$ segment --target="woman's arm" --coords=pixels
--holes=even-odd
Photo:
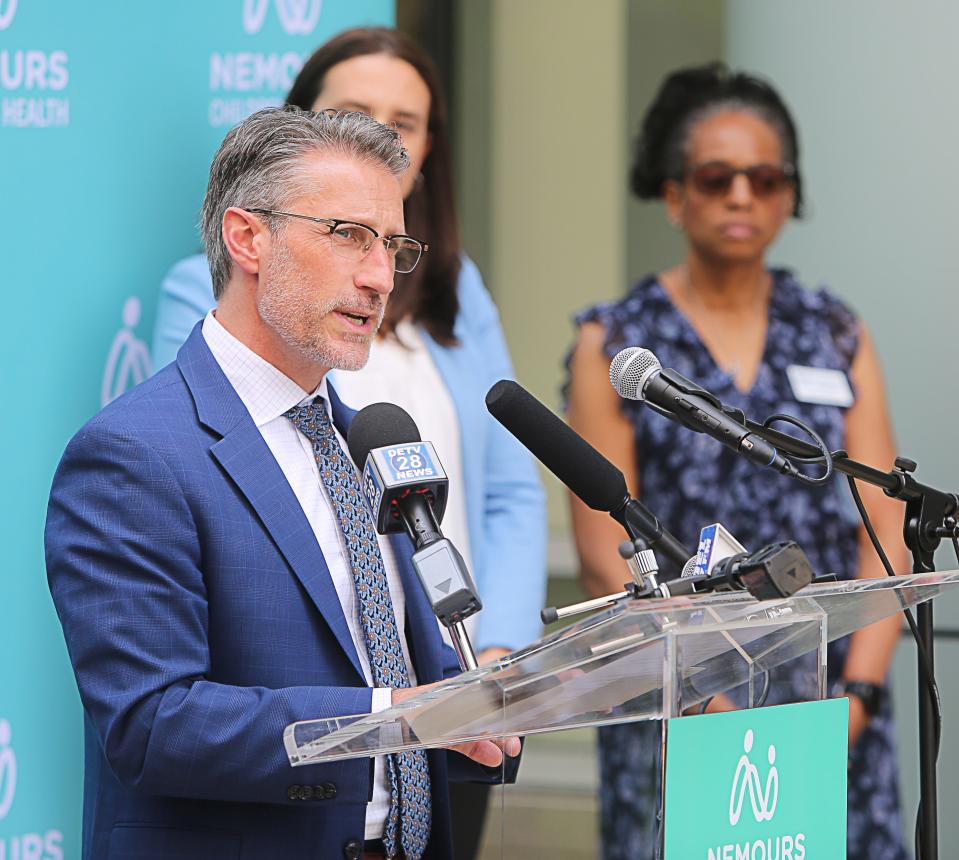
[[[198,321],[204,318],[207,313],[216,303],[213,296],[212,281],[205,255],[198,254],[181,260],[173,266],[162,282],[158,301],[152,348],[153,368],[158,370],[175,359],[177,353]]]
[[[567,416],[570,426],[613,463],[624,473],[631,496],[637,497],[638,473],[633,427],[621,411],[619,397],[609,383],[609,362],[604,353],[604,331],[600,323],[591,322],[581,325],[570,363],[570,377]],[[627,538],[625,530],[607,514],[590,509],[570,493],[571,513],[574,537],[581,565],[580,578],[583,586],[591,596],[600,596],[621,591],[631,575],[617,550],[618,544]]]
[[[474,444],[467,435],[470,431],[488,433],[483,463],[484,483],[481,566],[476,571],[484,609],[479,618],[477,645],[482,651],[477,657],[482,664],[537,639],[543,633],[539,614],[545,603],[546,583],[546,497],[533,458],[520,443],[490,416],[483,405],[479,418],[486,426],[462,427],[464,451]],[[457,331],[471,356],[476,356],[481,369],[472,376],[482,387],[476,394],[480,401],[495,382],[514,375],[499,315],[475,264],[464,256],[458,287],[461,311]]]
[[[858,397],[846,416],[846,446],[851,458],[883,470],[891,468],[895,456],[893,436],[879,361],[869,332],[862,325],[859,347],[850,372]],[[902,617],[898,614],[853,633],[842,675],[844,680],[884,684],[902,624]],[[896,573],[908,573],[908,554],[902,541],[903,503],[886,496],[881,489],[860,482],[858,486],[865,506],[880,541]],[[857,578],[886,576],[885,570],[862,526],[859,531]],[[852,745],[869,720],[860,700],[850,695],[849,740]]]

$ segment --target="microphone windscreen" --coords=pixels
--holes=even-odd
[[[487,408],[494,417],[577,496],[592,509],[609,512],[620,508],[628,495],[627,487],[623,474],[594,448],[519,384],[509,380],[501,380],[490,389],[486,397]]]
[[[347,435],[347,443],[351,457],[358,468],[363,469],[370,451],[377,448],[422,441],[416,423],[404,409],[392,403],[381,402],[368,405],[355,415],[350,424]]]
[[[651,373],[662,368],[660,362],[650,350],[638,347],[629,347],[616,354],[611,362],[609,374],[611,383],[621,397],[632,400],[643,400],[643,388]]]

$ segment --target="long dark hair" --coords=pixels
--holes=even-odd
[[[374,54],[386,54],[409,63],[418,73],[430,91],[430,112],[428,122],[431,146],[422,168],[423,181],[417,182],[404,203],[406,229],[409,234],[429,243],[429,251],[412,274],[398,276],[396,288],[390,298],[381,332],[392,334],[398,322],[407,317],[422,325],[437,342],[446,345],[456,343],[453,328],[458,309],[456,286],[460,268],[461,237],[455,208],[451,153],[445,104],[436,68],[427,54],[403,33],[389,28],[356,28],[342,32],[322,45],[303,65],[285,101],[306,110],[312,109],[323,87],[325,75],[335,65],[351,58]]]
[[[662,198],[664,183],[668,180],[681,180],[685,166],[685,149],[690,130],[706,113],[723,108],[749,111],[768,123],[779,135],[784,160],[794,167],[795,197],[794,216],[800,217],[802,213],[802,179],[800,171],[798,134],[788,108],[772,86],[758,77],[742,72],[733,73],[723,64],[719,62],[676,70],[665,79],[644,118],[636,142],[631,177],[631,188],[640,199]]]

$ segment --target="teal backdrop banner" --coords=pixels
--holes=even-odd
[[[45,581],[41,539],[46,501],[54,469],[69,437],[102,405],[151,373],[148,345],[158,284],[171,263],[199,249],[196,223],[211,157],[229,127],[257,107],[280,102],[306,55],[335,32],[356,24],[394,24],[393,0],[168,0],[164,2],[0,0],[0,281],[7,317],[0,355],[4,372],[2,563],[0,601],[0,860],[50,860],[79,857],[83,750],[82,715],[72,673]]]
[[[846,857],[846,824],[848,700],[844,698],[669,720],[667,733],[664,860],[812,860],[818,858],[841,860]]]

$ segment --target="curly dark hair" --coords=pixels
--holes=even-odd
[[[429,252],[411,274],[402,276],[390,298],[381,330],[385,334],[395,333],[396,324],[407,317],[423,326],[437,342],[447,346],[457,343],[453,331],[459,307],[456,288],[462,247],[459,225],[455,208],[451,150],[446,109],[438,73],[428,54],[403,33],[390,28],[366,27],[347,30],[328,40],[305,62],[287,96],[286,103],[310,110],[322,90],[326,72],[339,63],[355,57],[374,54],[386,54],[409,63],[415,69],[429,89],[431,98],[428,130],[431,136],[431,148],[422,166],[422,178],[404,202],[406,229],[412,235],[429,243]]]
[[[803,204],[798,135],[790,112],[776,90],[766,81],[745,72],[733,72],[723,63],[715,62],[706,65],[679,69],[665,79],[642,121],[635,147],[630,179],[633,192],[642,200],[661,198],[666,180],[681,180],[686,166],[686,150],[690,129],[709,114],[726,108],[750,112],[769,124],[779,136],[784,160],[794,167],[795,196],[794,217],[801,217]]]

